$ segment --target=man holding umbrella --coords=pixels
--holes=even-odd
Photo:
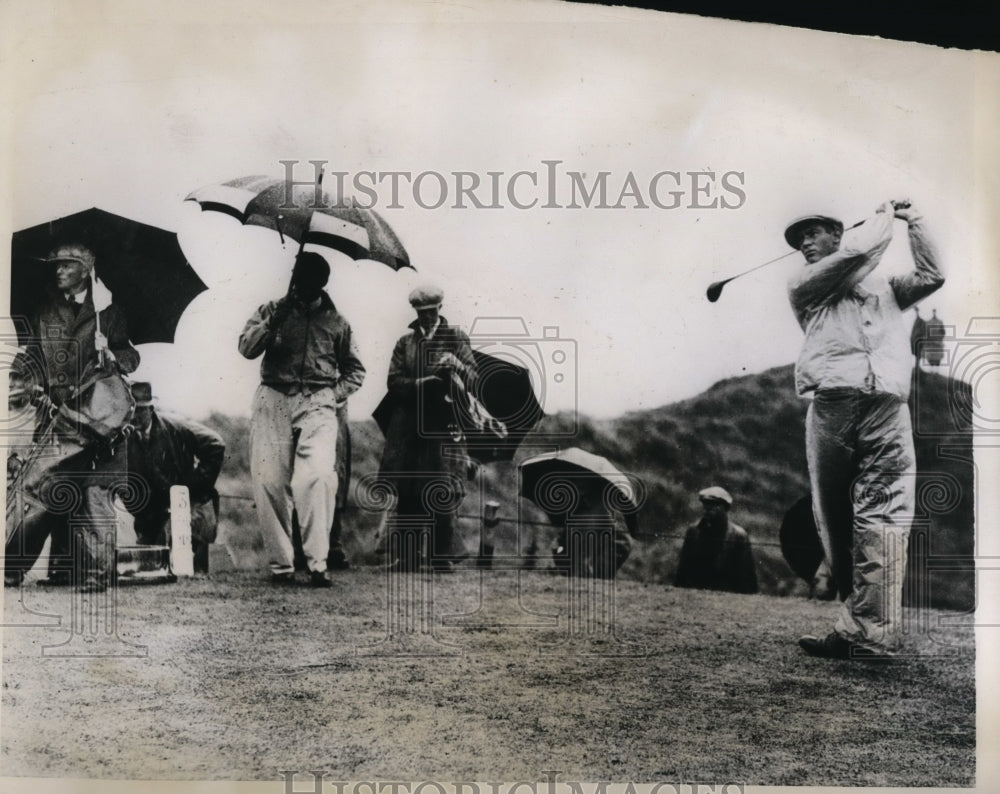
[[[900,648],[901,601],[908,537],[915,506],[916,466],[908,399],[913,361],[902,312],[939,288],[944,279],[919,214],[907,200],[885,202],[862,226],[849,245],[841,246],[842,222],[819,214],[796,219],[785,230],[785,240],[804,255],[806,263],[789,283],[789,301],[806,336],[795,374],[798,394],[814,394],[806,419],[806,444],[815,516],[825,553],[843,603],[832,633],[823,638],[803,636],[798,643],[810,655],[832,658],[883,658]],[[887,279],[874,272],[891,239],[894,217],[907,221],[914,271]]]
[[[394,487],[397,496],[396,525],[391,537],[399,556],[393,562],[400,570],[411,571],[419,567],[421,554],[427,553],[418,542],[427,523],[431,528],[429,565],[438,572],[450,572],[455,513],[465,493],[464,481],[473,464],[467,453],[465,439],[454,409],[466,392],[472,391],[478,373],[468,334],[449,323],[440,313],[444,291],[432,285],[415,288],[408,299],[417,316],[410,326],[411,332],[399,338],[394,348],[386,383],[392,403],[379,476]]]
[[[73,242],[53,248],[44,262],[55,266],[55,289],[41,303],[32,324],[33,339],[27,350],[45,379],[44,392],[56,411],[54,430],[63,440],[80,442],[83,448],[58,463],[39,487],[41,493],[72,487],[80,501],[71,530],[83,556],[84,571],[77,571],[81,589],[99,591],[106,588],[114,565],[114,539],[115,513],[110,492],[116,476],[126,477],[125,455],[117,455],[109,439],[98,439],[85,432],[89,412],[78,402],[103,373],[132,372],[139,364],[139,354],[130,343],[124,316],[114,302],[99,311],[95,305],[93,271],[96,257],[86,245]],[[21,530],[51,532],[50,583],[69,584],[72,574],[60,565],[72,556],[69,516],[46,512]],[[131,411],[131,399],[125,393],[120,406],[101,406],[126,421]],[[101,531],[112,534],[110,538],[100,536]]]
[[[348,321],[337,311],[325,289],[331,271],[324,257],[314,252],[300,252],[294,265],[288,295],[261,306],[248,321],[239,339],[239,350],[248,360],[263,355],[260,385],[254,397],[251,430],[251,465],[256,505],[275,583],[288,582],[294,579],[293,508],[297,516],[311,583],[318,588],[331,586],[327,566],[330,527],[333,523],[338,483],[336,456],[338,429],[337,409],[362,385],[365,373]]]
[[[113,303],[98,312],[95,308],[92,275],[96,256],[86,247],[78,243],[56,247],[44,261],[55,265],[56,281],[55,290],[41,306],[34,328],[37,345],[35,356],[40,359],[47,378],[47,394],[56,406],[61,405],[74,396],[81,384],[98,366],[112,362],[125,374],[135,371],[139,363],[139,355],[129,342],[125,319],[118,307]]]

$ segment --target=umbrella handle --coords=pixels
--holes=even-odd
[[[317,189],[322,190],[322,185],[324,173],[324,169],[321,169],[316,180]],[[299,244],[298,254],[303,254],[306,234],[302,234],[302,239]],[[278,216],[279,234],[281,233],[280,224],[281,215]],[[282,244],[284,244],[283,236],[282,238]]]
[[[103,369],[107,367],[106,349],[97,347],[97,335],[101,334],[101,330],[100,313],[95,305],[94,309],[95,313],[95,349],[98,354],[98,362],[99,368]],[[91,285],[91,297],[93,300],[93,282]]]

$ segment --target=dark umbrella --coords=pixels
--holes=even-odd
[[[528,369],[514,363],[473,350],[478,374],[473,395],[492,418],[503,425],[503,433],[498,435],[496,423],[483,420],[483,415],[476,416],[469,401],[460,397],[461,388],[456,384],[451,390],[446,383],[429,383],[417,403],[423,412],[421,428],[446,438],[451,435],[449,427],[456,425],[461,429],[470,456],[483,463],[512,460],[521,442],[536,426],[544,414],[532,387]],[[384,435],[387,430],[396,402],[395,396],[390,393],[385,396],[372,414]],[[452,403],[445,403],[445,397],[451,395]]]
[[[640,506],[640,483],[622,472],[605,458],[576,447],[572,447],[555,452],[536,455],[520,463],[520,496],[529,499],[546,512],[553,523],[562,524],[578,505],[584,495],[598,495],[605,508],[623,513],[630,532],[636,530],[636,514]]]
[[[93,208],[13,233],[12,242],[11,309],[21,344],[27,343],[27,326],[21,319],[33,316],[55,282],[55,269],[53,264],[40,261],[56,246],[71,243],[83,243],[95,254],[95,273],[111,293],[115,302],[125,314],[130,340],[135,344],[154,342],[172,342],[180,316],[192,300],[207,288],[187,262],[174,233],[98,209]]]
[[[236,178],[227,182],[198,189],[187,196],[186,200],[196,201],[203,210],[222,212],[236,218],[243,224],[260,226],[277,231],[283,238],[288,237],[302,245],[313,244],[339,251],[356,260],[369,259],[381,262],[396,270],[411,266],[408,255],[395,233],[386,221],[373,210],[359,207],[352,201],[332,198],[318,186],[288,183],[283,179],[257,175]]]
[[[517,364],[479,351],[472,351],[476,361],[478,376],[475,389],[476,396],[492,417],[502,423],[506,429],[506,437],[500,438],[487,428],[480,429],[472,425],[466,431],[467,448],[471,456],[482,462],[511,461],[524,438],[537,426],[544,414],[534,392],[528,369]]]
[[[825,555],[813,513],[811,495],[806,495],[796,502],[784,515],[779,533],[781,551],[790,568],[801,578],[811,584]]]

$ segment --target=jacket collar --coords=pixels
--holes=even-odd
[[[320,304],[314,309],[308,307],[304,307],[297,301],[291,301],[296,310],[302,313],[317,312],[331,310],[336,312],[336,308],[329,295],[324,289],[320,293]]]
[[[70,327],[75,329],[96,315],[95,307],[93,302],[92,289],[92,282],[89,278],[87,282],[87,287],[83,301],[78,304],[78,308],[75,316],[70,323]],[[65,294],[61,290],[50,288],[48,292],[50,300],[61,310],[67,305]]]
[[[87,277],[85,289],[80,293],[74,294],[73,298],[81,305],[93,304],[93,282],[91,277]],[[66,293],[53,285],[48,287],[47,291],[50,297],[56,300],[63,302],[67,301]],[[84,294],[82,300],[77,298],[79,294]]]
[[[446,319],[443,315],[440,315],[438,325],[435,331],[435,337],[450,327]],[[422,329],[420,328],[419,321],[416,319],[407,326],[417,334],[421,334]]]

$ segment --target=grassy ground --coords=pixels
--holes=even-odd
[[[542,572],[480,572],[464,567],[452,576],[390,576],[373,568],[339,574],[331,591],[273,587],[262,572],[229,571],[172,585],[123,587],[117,596],[117,638],[101,612],[93,626],[71,612],[74,594],[27,584],[20,602],[8,592],[4,607],[2,759],[4,775],[160,779],[279,779],[279,770],[327,770],[331,779],[543,780],[548,769],[564,780],[658,781],[703,780],[779,785],[969,786],[975,775],[975,655],[971,629],[937,626],[949,613],[910,614],[909,656],[883,666],[805,658],[794,642],[801,633],[827,631],[836,606],[798,599],[692,591],[622,580],[610,591],[589,589]],[[136,653],[140,656],[73,657],[73,653]]]

